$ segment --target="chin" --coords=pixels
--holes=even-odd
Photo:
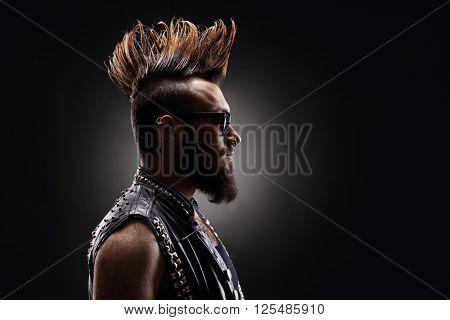
[[[216,204],[225,203],[231,202],[236,199],[238,191],[236,182],[233,173],[233,164],[231,160],[225,157],[223,161],[220,162],[220,167],[216,175],[203,175],[199,173],[194,176],[194,179],[198,189],[202,192],[207,195],[209,201]]]

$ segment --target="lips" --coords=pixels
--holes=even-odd
[[[231,160],[233,159],[234,151],[229,151],[231,152],[227,152],[225,156],[227,159]]]

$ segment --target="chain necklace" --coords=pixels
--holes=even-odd
[[[219,245],[221,242],[221,240],[217,232],[215,230],[214,232],[214,227],[213,227],[208,219],[200,212],[196,210],[196,211],[198,214],[198,215],[207,227],[213,233],[217,240]]]

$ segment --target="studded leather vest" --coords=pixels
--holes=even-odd
[[[230,257],[221,240],[218,246],[214,246],[209,237],[194,219],[195,210],[202,216],[198,209],[198,205],[194,198],[188,199],[182,194],[157,177],[152,175],[142,168],[138,168],[133,184],[121,194],[112,208],[92,233],[93,237],[88,255],[89,283],[89,298],[92,299],[94,264],[97,253],[103,242],[120,226],[131,219],[141,219],[146,222],[157,238],[161,250],[166,261],[169,285],[159,289],[155,299],[245,299],[237,277],[237,274]]]

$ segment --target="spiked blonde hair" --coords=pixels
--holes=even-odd
[[[139,21],[123,38],[116,46],[114,51],[107,64],[109,75],[113,81],[125,95],[132,99],[149,80],[173,76],[182,78],[196,75],[219,84],[225,76],[231,48],[235,37],[236,28],[233,19],[229,31],[222,20],[218,20],[209,28],[198,26],[181,18],[174,19],[168,24],[162,21],[157,24],[162,28],[158,31],[152,27],[147,27]]]

